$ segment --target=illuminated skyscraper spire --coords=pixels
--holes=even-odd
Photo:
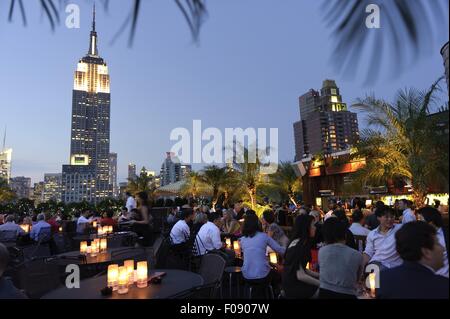
[[[95,4],[94,2],[93,11],[93,15],[92,30],[90,34],[90,44],[89,55],[96,56],[98,56],[97,42],[96,23],[96,15]]]

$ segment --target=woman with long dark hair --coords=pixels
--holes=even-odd
[[[282,285],[286,298],[291,299],[308,299],[313,297],[318,290],[320,283],[318,279],[318,274],[307,269],[307,265],[311,260],[311,249],[313,248],[316,229],[314,217],[309,215],[299,215],[295,220],[292,238],[285,255],[284,270],[282,276]]]
[[[150,246],[152,241],[152,226],[153,218],[150,214],[150,209],[148,199],[148,194],[145,192],[140,192],[136,195],[137,205],[137,213],[133,222],[132,230],[137,233],[139,237],[143,237],[142,245],[146,246]]]

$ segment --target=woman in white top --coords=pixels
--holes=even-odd
[[[437,237],[441,246],[445,247],[444,254],[444,266],[436,272],[437,275],[441,275],[445,277],[449,278],[449,265],[448,256],[447,241],[444,234],[443,227],[443,221],[440,212],[436,209],[430,206],[426,206],[418,210],[417,213],[419,220],[426,222],[436,228],[437,233]]]

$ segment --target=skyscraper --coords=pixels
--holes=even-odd
[[[11,177],[11,165],[12,153],[12,149],[5,149],[2,151],[0,151],[0,178],[1,178],[5,179],[8,184]]]
[[[137,177],[136,172],[136,165],[132,163],[129,163],[128,166],[128,180],[133,180]]]
[[[119,192],[117,181],[117,153],[110,153],[109,158],[109,167],[110,171],[109,172],[110,184],[112,188],[112,193],[114,198],[118,198]]]
[[[11,178],[10,182],[10,186],[11,188],[16,194],[18,198],[30,198],[31,192],[31,179],[32,178],[20,176],[22,177],[17,177]]]
[[[338,88],[334,80],[325,80],[320,93],[314,90],[311,90],[299,98],[299,103],[301,119],[293,125],[294,130],[296,157],[295,161],[300,161],[305,157],[312,156],[321,153],[325,155],[347,150],[358,141],[359,137],[357,114],[348,111],[346,103],[342,103],[342,97]]]
[[[191,171],[191,165],[187,165],[181,164],[178,158],[174,153],[168,152],[166,154],[167,156],[161,167],[160,177],[161,179],[160,185],[163,186],[179,181],[186,178]]]
[[[106,63],[98,54],[96,24],[94,6],[92,29],[90,36],[90,45],[88,54],[79,61],[75,72],[72,105],[72,118],[70,160],[70,165],[63,165],[62,181],[63,185],[62,198],[64,202],[79,202],[84,200],[92,202],[97,202],[112,195],[112,190],[110,179],[109,157],[110,153],[110,79]]]
[[[58,202],[61,201],[62,174],[60,173],[48,173],[44,174],[44,181],[43,200],[46,201],[53,200]]]

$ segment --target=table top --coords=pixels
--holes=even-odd
[[[89,241],[99,237],[96,233],[92,234],[87,234],[77,235],[72,238],[73,240],[78,241]],[[137,237],[137,234],[131,231],[122,231],[120,232],[115,232],[111,234],[106,235],[107,239],[108,238],[123,236],[132,236]],[[102,238],[104,237],[106,236],[102,236]]]
[[[116,259],[111,257],[113,252],[120,251],[127,249],[134,249],[131,247],[120,247],[118,248],[108,248],[106,252],[99,253],[94,257],[93,258],[90,254],[86,255],[86,264],[95,264],[112,262],[112,261],[124,259],[119,255]],[[59,254],[56,256],[61,257],[77,257],[81,255],[78,249],[77,251],[72,251],[64,253]],[[82,259],[80,259],[78,263],[82,263]],[[138,249],[143,249],[141,248],[135,248]]]
[[[162,279],[161,284],[151,284],[150,282],[146,288],[138,288],[134,285],[130,286],[127,294],[119,295],[116,290],[109,296],[103,296],[100,291],[107,286],[107,275],[83,280],[81,280],[79,289],[70,289],[63,287],[57,289],[43,296],[42,299],[162,299],[169,298],[177,294],[204,284],[203,278],[198,274],[186,271],[170,269],[171,270],[155,270],[149,271],[149,276],[157,272],[165,272],[166,274]]]

